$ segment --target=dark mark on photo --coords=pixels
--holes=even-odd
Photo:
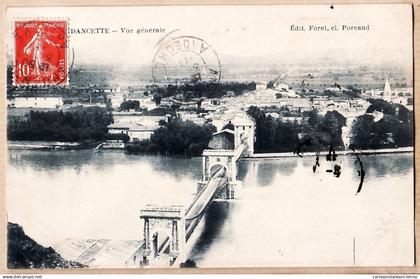
[[[352,149],[357,158],[356,163],[358,163],[360,168],[358,171],[358,176],[360,176],[360,181],[356,194],[357,195],[361,190],[364,182],[365,172],[364,168],[363,163],[360,158],[358,154],[356,153],[354,149]]]

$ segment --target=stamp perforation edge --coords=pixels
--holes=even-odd
[[[9,24],[10,32],[7,36],[12,35],[11,45],[12,57],[12,85],[18,87],[32,87],[38,88],[49,87],[62,87],[70,85],[70,79],[69,75],[70,67],[69,61],[72,61],[72,57],[69,50],[71,49],[70,44],[70,33],[68,32],[70,24],[70,18],[66,17],[18,17],[10,20],[10,26]],[[15,77],[16,73],[15,72],[16,66],[15,62],[16,60],[15,37],[16,37],[15,30],[15,23],[18,21],[38,21],[36,20],[43,21],[53,21],[62,20],[66,21],[66,55],[66,80],[57,84],[28,83],[24,84],[20,84],[16,83]]]

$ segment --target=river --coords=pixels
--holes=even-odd
[[[361,156],[366,173],[364,185],[360,193],[355,195],[360,179],[357,173],[358,167],[353,156],[338,156],[343,171],[338,178],[324,170],[328,164],[323,156],[320,160],[321,169],[313,174],[314,157],[243,160],[238,163],[238,180],[243,181],[243,190],[240,199],[232,201],[215,201],[197,228],[188,244],[190,258],[200,267],[342,266],[353,266],[409,265],[413,262],[414,246],[414,231],[413,166],[412,153]],[[27,234],[42,245],[52,246],[66,238],[77,238],[137,240],[142,239],[143,228],[139,215],[139,210],[147,204],[168,205],[186,205],[193,199],[202,168],[201,158],[184,158],[153,156],[137,156],[116,152],[95,153],[90,150],[62,151],[8,150],[7,183],[7,213],[9,221],[21,224]]]

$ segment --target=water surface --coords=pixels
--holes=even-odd
[[[315,157],[244,160],[238,164],[238,180],[244,181],[240,200],[214,202],[189,241],[189,258],[194,259],[199,267],[272,266],[406,265],[413,262],[413,169],[412,154],[390,154],[361,156],[367,174],[362,190],[357,196],[356,192],[360,179],[357,172],[359,168],[353,156],[339,156],[337,163],[341,165],[342,172],[339,178],[325,171],[330,165],[323,156],[320,160],[321,168],[315,173],[311,172]],[[139,210],[147,204],[170,205],[187,205],[195,195],[197,181],[201,178],[202,158],[182,158],[155,156],[135,156],[117,152],[94,153],[90,150],[67,151],[8,150],[7,199],[8,220],[23,225],[25,232],[41,244],[49,246],[68,238],[79,238],[142,239],[143,224],[139,218]]]

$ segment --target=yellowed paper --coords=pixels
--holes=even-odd
[[[410,4],[367,4],[363,5],[145,6],[121,7],[12,7],[7,10],[6,39],[7,85],[7,156],[6,209],[9,235],[23,231],[45,258],[33,259],[21,249],[22,242],[8,239],[9,268],[118,268],[136,270],[195,266],[199,268],[356,267],[414,266],[414,119],[412,8]],[[28,257],[23,262],[18,256],[20,252]]]

